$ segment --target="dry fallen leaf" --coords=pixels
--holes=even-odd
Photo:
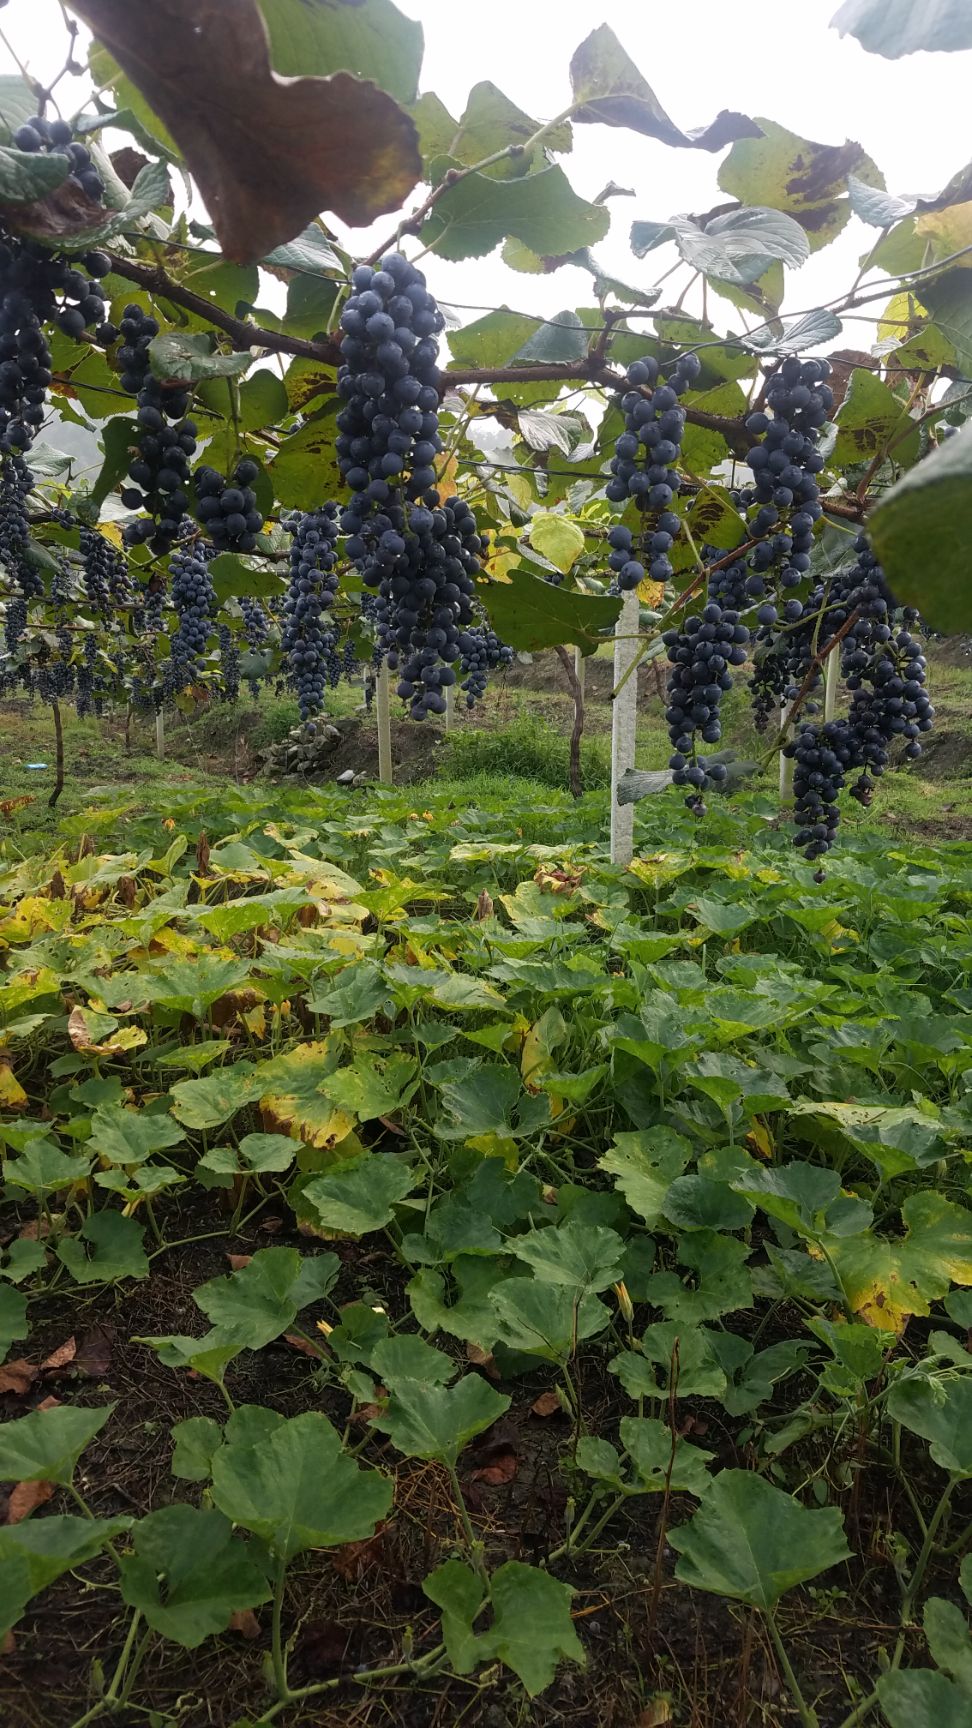
[[[667,1697],[659,1696],[651,1702],[639,1716],[637,1720],[636,1728],[663,1728],[672,1722],[671,1703]]]
[[[36,1407],[37,1411],[42,1411],[53,1408],[58,1407],[61,1401],[53,1395],[47,1395]]]
[[[511,1450],[500,1451],[488,1464],[470,1471],[470,1480],[484,1483],[489,1486],[505,1485],[514,1479],[518,1470],[518,1461],[515,1453]]]
[[[303,230],[322,210],[332,211],[352,226],[366,226],[381,214],[398,209],[422,173],[416,125],[386,92],[343,71],[328,78],[283,78],[272,70],[266,29],[255,0],[234,0],[229,37],[225,0],[153,0],[153,5],[132,5],[131,0],[71,0],[76,11],[111,52],[170,131],[186,159],[227,259],[252,263]]]
[[[332,1551],[330,1558],[335,1569],[345,1580],[354,1581],[360,1579],[369,1566],[377,1564],[383,1559],[384,1535],[387,1526],[381,1525],[370,1538],[345,1544]]]
[[[73,1335],[51,1353],[40,1365],[40,1373],[55,1373],[62,1370],[74,1362],[77,1350],[76,1340]]]
[[[55,1484],[45,1481],[28,1481],[18,1483],[13,1487],[8,1500],[6,1521],[8,1525],[17,1524],[54,1496]]]
[[[15,1653],[16,1649],[16,1642],[14,1634],[12,1630],[7,1630],[0,1639],[0,1655],[6,1656]]]
[[[240,1633],[242,1637],[250,1641],[258,1639],[261,1634],[260,1623],[252,1609],[240,1609],[233,1612],[230,1620],[228,1630]]]
[[[295,1333],[284,1333],[284,1341],[297,1351],[306,1355],[317,1361],[320,1361],[320,1351],[314,1348],[309,1340]]]
[[[559,1394],[556,1390],[548,1390],[539,1395],[531,1407],[531,1414],[537,1417],[546,1418],[562,1413],[562,1406]]]
[[[108,1373],[111,1361],[112,1333],[108,1328],[96,1325],[84,1334],[75,1358],[75,1366],[79,1373],[93,1379],[103,1379]]]
[[[15,1396],[22,1396],[29,1390],[38,1372],[37,1368],[23,1359],[17,1359],[0,1366],[0,1394],[9,1394]]]
[[[252,1256],[248,1254],[241,1254],[227,1253],[226,1257],[233,1271],[241,1270],[250,1264]]]
[[[488,891],[484,889],[480,892],[477,902],[475,917],[477,921],[483,921],[493,916],[494,912],[494,903]]]

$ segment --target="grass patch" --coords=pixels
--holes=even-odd
[[[485,776],[507,783],[511,777],[532,782],[542,787],[567,790],[569,786],[569,739],[546,720],[519,713],[506,727],[495,730],[468,730],[447,735],[443,761],[444,778],[463,781]],[[581,757],[584,786],[590,790],[610,785],[610,749],[606,739],[589,737],[582,740]]]

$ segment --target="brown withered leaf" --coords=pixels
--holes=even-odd
[[[148,158],[135,148],[125,146],[112,153],[109,160],[125,186],[131,190],[141,169],[148,165]]]
[[[383,1562],[384,1536],[387,1526],[382,1524],[371,1537],[342,1545],[330,1553],[331,1562],[341,1577],[351,1582],[359,1580],[369,1567]]]
[[[248,1254],[243,1254],[227,1253],[226,1257],[232,1270],[237,1271],[241,1270],[251,1263],[252,1256]]]
[[[123,875],[118,880],[116,887],[116,893],[119,901],[129,909],[135,905],[137,897],[137,882],[131,875]]]
[[[196,846],[196,864],[197,872],[204,877],[207,873],[211,851],[210,843],[204,831],[200,831]]]
[[[502,1378],[492,1354],[474,1343],[468,1343],[466,1347],[466,1357],[469,1362],[482,1369],[483,1373],[491,1380],[498,1381]]]
[[[488,891],[484,888],[480,893],[477,902],[475,917],[477,921],[483,921],[493,916],[494,912],[494,903]]]
[[[15,1636],[12,1630],[7,1630],[0,1639],[0,1656],[5,1656],[14,1654],[16,1650],[16,1641]]]
[[[518,1460],[514,1451],[506,1449],[499,1452],[486,1464],[470,1471],[470,1480],[483,1483],[488,1486],[498,1486],[507,1484],[515,1478],[518,1470]]]
[[[211,1018],[213,1026],[224,1031],[234,1021],[264,1001],[264,993],[257,988],[245,986],[227,992],[215,1000],[211,1008]]]
[[[294,1333],[285,1333],[283,1336],[286,1343],[299,1352],[320,1362],[320,1351],[314,1347],[308,1339]]]
[[[40,1372],[46,1374],[62,1372],[74,1362],[77,1351],[76,1338],[72,1335],[60,1346],[51,1353],[40,1365]]]
[[[663,1728],[673,1720],[670,1699],[661,1694],[653,1700],[638,1717],[636,1728]]]
[[[44,1240],[49,1236],[51,1229],[50,1221],[46,1218],[29,1220],[18,1232],[18,1238],[25,1240]]]
[[[6,1520],[8,1525],[17,1524],[53,1497],[55,1486],[52,1482],[42,1481],[26,1481],[15,1484],[8,1498]]]
[[[272,69],[266,29],[255,0],[234,0],[229,38],[225,0],[153,0],[153,4],[132,5],[131,0],[72,0],[73,8],[112,53],[171,132],[187,162],[212,219],[223,253],[234,262],[251,263],[303,230],[322,210],[332,211],[352,226],[365,226],[384,213],[397,209],[421,176],[422,166],[415,124],[388,93],[343,71],[328,78],[278,76]]]
[[[75,1361],[75,1367],[78,1372],[92,1379],[101,1380],[108,1374],[111,1365],[112,1333],[109,1328],[99,1325],[94,1325],[85,1333],[77,1350]]]
[[[556,1390],[551,1389],[541,1393],[531,1406],[531,1415],[541,1418],[548,1418],[564,1413],[559,1395]]]
[[[15,1359],[0,1366],[0,1393],[15,1396],[23,1396],[30,1388],[36,1378],[38,1371],[36,1366],[23,1359]]]
[[[24,794],[0,801],[0,815],[7,816],[29,805],[35,801],[33,795]]]
[[[48,893],[51,899],[61,899],[65,898],[66,890],[66,885],[60,869],[55,869],[49,886]]]
[[[36,1407],[37,1411],[42,1411],[58,1407],[61,1401],[53,1395],[49,1393]]]
[[[228,1630],[237,1632],[249,1642],[260,1638],[261,1630],[259,1620],[252,1609],[238,1609],[233,1612],[230,1619]]]

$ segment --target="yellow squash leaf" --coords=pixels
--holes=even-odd
[[[27,1101],[27,1094],[16,1078],[12,1070],[7,1064],[3,1063],[0,1067],[0,1109],[20,1109]]]

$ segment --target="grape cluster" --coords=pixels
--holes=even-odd
[[[7,650],[12,652],[22,637],[27,623],[29,601],[43,596],[43,581],[29,559],[30,533],[25,501],[32,487],[32,477],[23,459],[15,455],[8,455],[0,461],[0,561],[7,575],[7,593],[4,609],[4,639]]]
[[[472,509],[456,496],[443,504],[433,488],[425,493],[421,504],[388,506],[363,527],[348,543],[349,554],[356,559],[366,587],[376,590],[377,643],[390,668],[401,673],[396,693],[409,704],[410,718],[419,720],[446,712],[445,688],[455,682],[454,662],[460,657],[460,633],[473,619],[473,598],[483,544]]]
[[[0,452],[27,450],[44,419],[46,396],[52,377],[52,358],[43,325],[54,320],[62,333],[81,341],[93,326],[103,338],[105,307],[98,283],[111,267],[107,255],[93,250],[83,257],[84,271],[33,242],[0,233]]]
[[[216,602],[205,548],[197,543],[173,552],[169,561],[171,602],[179,621],[170,641],[170,660],[166,670],[166,690],[173,693],[188,687],[200,676],[202,658],[209,638]]]
[[[365,587],[376,592],[377,647],[400,676],[398,691],[416,721],[445,711],[444,688],[454,682],[460,630],[472,620],[472,595],[484,545],[469,505],[455,497],[443,505],[434,487],[435,459],[442,447],[437,423],[441,387],[436,337],[445,324],[421,272],[394,252],[384,257],[378,270],[359,266],[352,276],[353,291],[342,314],[342,360],[337,387],[346,404],[338,418],[337,452],[342,474],[353,496],[340,522],[348,536],[347,553],[360,570]]]
[[[100,202],[105,190],[103,180],[93,164],[90,152],[84,145],[74,141],[71,126],[62,120],[48,121],[41,116],[34,116],[14,132],[12,143],[23,152],[60,155],[66,158],[70,166],[70,176],[92,202]]]
[[[342,475],[354,498],[348,515],[362,521],[375,509],[389,504],[400,487],[409,499],[416,499],[435,483],[434,459],[442,448],[438,427],[438,409],[441,390],[436,337],[445,324],[421,272],[398,253],[385,255],[378,270],[360,264],[353,272],[351,294],[341,315],[342,341],[337,390],[346,404],[338,416],[336,450]]]
[[[703,559],[709,564],[720,566],[710,570],[707,579],[707,599],[741,613],[749,608],[751,601],[748,591],[748,564],[745,555],[728,564],[722,562],[725,555],[717,549],[706,546],[702,550]]]
[[[126,561],[103,535],[83,524],[80,531],[80,548],[82,559],[84,591],[89,605],[106,619],[110,618],[114,608],[131,605],[132,590]]]
[[[266,642],[270,633],[270,621],[260,601],[252,597],[242,597],[239,602],[243,621],[245,639],[249,647],[254,650],[261,648]]]
[[[26,501],[33,484],[31,473],[23,459],[16,455],[8,455],[0,461],[0,560],[6,568],[10,580],[18,585],[28,600],[44,593],[42,580],[29,561],[30,532]]]
[[[218,551],[251,552],[256,547],[258,534],[263,527],[263,516],[256,506],[256,495],[251,486],[259,474],[258,464],[249,458],[244,458],[237,465],[231,483],[213,467],[203,466],[195,474],[196,516]]]
[[[327,672],[327,654],[334,648],[335,632],[327,613],[332,605],[339,581],[334,569],[337,562],[338,507],[329,501],[320,510],[301,515],[289,525],[293,538],[290,581],[284,607],[282,642],[285,675],[298,696],[301,720],[305,722],[322,709]]]
[[[605,497],[621,504],[632,498],[645,518],[640,549],[648,564],[647,572],[653,581],[667,583],[674,572],[668,554],[680,528],[679,518],[671,507],[681,485],[676,469],[685,423],[685,412],[678,399],[696,381],[702,368],[697,356],[688,353],[678,359],[666,379],[661,379],[658,361],[648,355],[629,366],[621,405],[626,427],[617,440]],[[609,566],[615,571],[621,592],[635,590],[646,575],[645,565],[638,556],[631,529],[618,523],[609,531]]]
[[[701,615],[689,614],[678,627],[662,634],[672,668],[668,681],[666,717],[674,750],[669,762],[675,784],[693,788],[686,802],[701,814],[699,795],[708,785],[722,783],[728,774],[724,765],[697,754],[696,732],[705,744],[717,744],[721,737],[720,706],[724,692],[732,687],[732,667],[745,663],[750,633],[734,609],[725,610],[718,602],[709,600]]]
[[[125,541],[132,546],[149,540],[153,553],[167,553],[179,533],[189,501],[189,458],[196,451],[196,423],[185,417],[189,401],[188,391],[180,386],[166,387],[150,370],[149,346],[159,331],[158,322],[135,303],[126,306],[119,329],[123,342],[118,351],[122,388],[137,397],[138,453],[127,470],[133,485],[122,489],[121,500],[128,509],[148,511],[148,515],[125,526]]]
[[[240,657],[235,638],[231,629],[226,623],[220,623],[217,627],[219,650],[220,678],[219,693],[223,700],[235,703],[239,697],[241,668]]]
[[[845,783],[847,771],[859,765],[851,724],[843,718],[822,725],[806,724],[784,748],[784,753],[794,760],[795,843],[811,860],[823,856],[833,844],[839,820],[838,798]]]
[[[921,754],[920,737],[933,726],[934,711],[926,690],[926,661],[919,641],[908,626],[916,617],[909,609],[897,629],[889,620],[896,607],[880,565],[864,533],[857,537],[855,563],[836,573],[819,593],[823,615],[820,639],[827,640],[848,623],[840,647],[845,684],[852,695],[849,715],[823,726],[805,722],[784,752],[795,759],[794,782],[797,827],[796,844],[815,860],[832,847],[839,820],[838,796],[849,772],[860,770],[850,794],[865,807],[871,803],[875,783],[889,763],[896,738],[903,742],[905,759],[914,760]]]
[[[459,674],[467,708],[472,709],[485,693],[489,672],[495,668],[512,664],[513,650],[502,642],[493,630],[484,624],[461,632],[459,638],[460,659]]]
[[[790,355],[765,382],[766,412],[759,408],[747,418],[746,428],[760,440],[748,451],[747,460],[753,475],[753,502],[749,525],[751,534],[762,541],[751,553],[747,595],[754,601],[765,598],[770,571],[775,571],[775,584],[779,592],[798,588],[809,568],[814,526],[822,511],[816,477],[825,465],[816,443],[833,407],[833,394],[826,381],[831,369],[827,361],[815,358],[804,361]],[[783,622],[795,623],[803,613],[802,603],[793,593],[782,605]],[[777,605],[766,599],[757,616],[760,625],[770,629],[780,615]]]

